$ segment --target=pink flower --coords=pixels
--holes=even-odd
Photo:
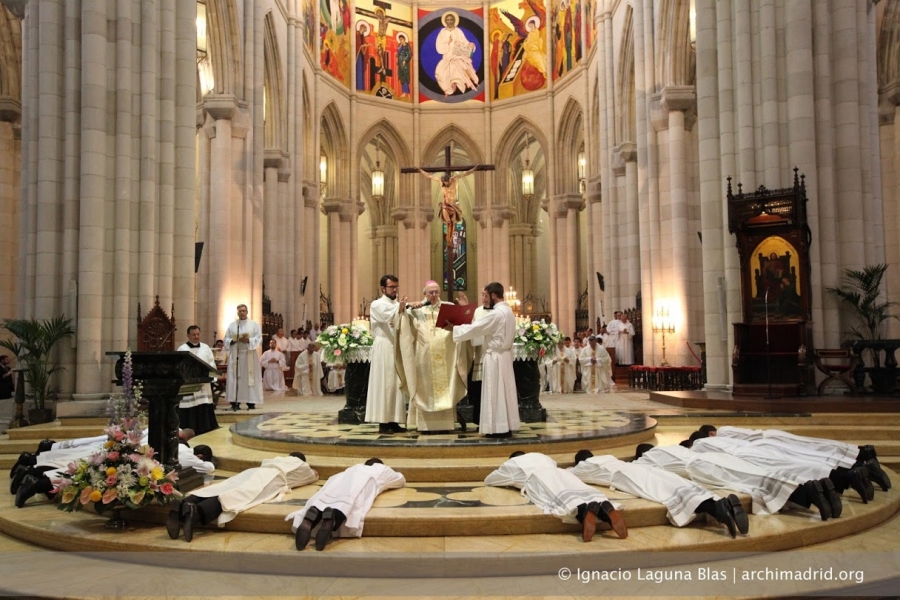
[[[545,348],[541,348],[539,352],[539,356],[542,357],[546,354],[546,350]]]
[[[159,484],[155,481],[151,480],[149,484],[150,489],[154,491],[155,492],[159,490]]]
[[[79,500],[82,505],[88,504],[91,500],[91,495],[94,490],[91,486],[87,486],[81,493]]]
[[[77,470],[77,464],[74,462],[69,462],[67,466],[66,472],[71,475],[75,474]]]
[[[341,350],[339,349],[335,349],[333,353],[335,357],[336,356],[340,356],[341,354]]]
[[[114,488],[109,488],[104,492],[102,496],[102,500],[104,504],[108,504],[118,498],[118,491]]]
[[[178,480],[178,476],[176,471],[172,470],[166,475],[165,479],[173,482]]]
[[[109,486],[113,486],[117,483],[117,479],[116,475],[111,475],[107,477],[106,481],[106,485]]]
[[[118,430],[116,431],[115,431],[113,436],[114,438],[117,442],[121,442],[126,436],[125,435],[122,431]]]
[[[165,495],[171,495],[175,490],[174,485],[173,487],[172,483],[167,482],[159,486],[159,490]]]
[[[526,332],[524,328],[522,328],[518,330],[518,335],[523,336],[524,336]]]
[[[119,452],[114,451],[110,451],[107,455],[107,459],[110,461],[115,461],[119,459]]]

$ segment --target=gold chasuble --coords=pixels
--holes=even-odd
[[[466,395],[466,378],[468,367],[465,352],[461,352],[453,341],[451,332],[435,327],[440,306],[436,305],[407,310],[405,314],[398,314],[399,322],[395,347],[395,359],[401,390],[410,398],[407,425],[421,431],[450,431],[454,429],[456,404]]]

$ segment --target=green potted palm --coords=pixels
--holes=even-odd
[[[17,365],[23,372],[28,394],[32,399],[34,406],[29,412],[29,420],[32,424],[52,421],[52,410],[47,408],[46,403],[52,392],[51,383],[53,374],[64,368],[54,362],[53,351],[58,343],[74,334],[71,318],[59,316],[53,318],[39,321],[34,319],[5,319],[0,326],[11,334],[15,339],[0,339],[0,345],[13,353],[17,359]]]

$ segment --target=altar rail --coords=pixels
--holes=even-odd
[[[629,368],[629,385],[633,388],[657,391],[701,390],[703,386],[701,367],[690,366],[672,367],[659,367],[639,365],[634,365]]]
[[[900,386],[897,381],[900,373],[895,352],[900,346],[900,339],[890,339],[886,340],[858,340],[849,344],[854,352],[860,359],[855,368],[853,374],[857,389],[862,390],[867,374],[870,378],[873,390],[876,394],[889,395],[900,394]],[[868,362],[866,358],[872,358]]]

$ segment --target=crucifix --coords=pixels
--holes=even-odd
[[[447,259],[445,270],[448,282],[448,301],[453,301],[453,297],[455,278],[453,267],[455,259],[454,254],[453,235],[456,225],[462,218],[462,213],[456,202],[456,196],[458,180],[476,171],[494,171],[495,165],[485,164],[454,166],[451,160],[451,145],[446,145],[445,150],[445,165],[438,167],[411,167],[401,168],[401,173],[420,173],[430,179],[441,183],[442,200],[439,209],[439,215],[441,220],[447,227],[445,242],[447,250]],[[442,172],[441,176],[433,175]],[[458,172],[454,176],[453,172]]]

